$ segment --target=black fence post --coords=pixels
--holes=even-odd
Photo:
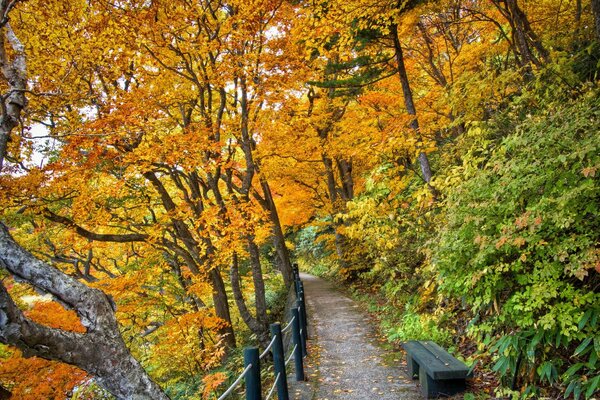
[[[252,365],[245,378],[246,396],[246,400],[261,400],[261,391],[260,368],[259,352],[258,348],[253,347],[244,349],[244,366]]]
[[[296,303],[299,317],[300,338],[302,347],[302,352],[303,356],[307,356],[307,342],[306,344],[307,338],[306,331],[307,329],[306,322],[304,318],[304,310],[303,312],[304,304],[299,298]]]
[[[307,316],[306,305],[304,289],[303,283],[304,282],[300,281],[300,287],[299,298],[301,299],[302,303],[302,309],[305,326],[308,327],[308,320]],[[308,329],[306,332],[306,339],[308,339]]]
[[[278,400],[289,400],[285,362],[285,356],[283,346],[281,327],[279,323],[270,324],[270,330],[272,338],[276,338],[272,348],[275,376],[279,375],[279,378],[277,382],[277,390]]]
[[[300,278],[298,264],[293,264],[293,269],[294,285],[296,294],[298,297],[298,291],[299,293],[300,286],[299,286],[301,281]]]
[[[301,280],[298,278],[294,280],[295,289],[296,297],[297,299],[299,296],[299,295],[301,284]]]
[[[304,381],[303,355],[302,342],[300,332],[300,314],[297,307],[291,308],[292,314],[292,335],[293,343],[295,347],[294,354],[295,367],[296,381]]]

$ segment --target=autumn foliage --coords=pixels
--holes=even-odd
[[[291,280],[291,264],[353,284],[386,303],[381,308],[382,328],[391,342],[431,338],[466,355],[477,371],[495,371],[502,386],[484,388],[501,396],[529,398],[557,394],[590,399],[600,385],[598,326],[599,239],[598,212],[598,78],[600,7],[597,1],[515,0],[372,1],[362,0],[313,2],[268,0],[198,1],[47,1],[2,2],[0,57],[3,68],[0,132],[0,218],[20,245],[61,272],[103,292],[114,310],[125,346],[172,399],[210,399],[234,374],[235,348],[250,341],[268,342],[268,328]],[[94,383],[94,375],[60,362],[30,357],[8,344],[0,344],[0,385],[22,399],[63,398]],[[1,268],[2,286],[27,318],[48,327],[85,334],[81,317]]]

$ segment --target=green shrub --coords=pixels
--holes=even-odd
[[[598,376],[600,344],[597,320],[600,296],[598,292],[600,256],[600,99],[595,92],[572,104],[549,107],[545,112],[527,117],[514,133],[504,138],[480,169],[472,162],[473,170],[464,172],[470,178],[452,190],[447,199],[448,220],[432,250],[433,261],[438,271],[441,290],[459,297],[471,307],[475,317],[470,331],[486,341],[497,360],[494,369],[504,376],[506,385],[521,385],[525,396],[535,393],[537,384],[553,385],[575,396],[591,397],[599,382]]]

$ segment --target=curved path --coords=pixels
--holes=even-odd
[[[363,313],[355,302],[334,289],[331,283],[307,274],[301,274],[304,285],[309,317],[309,355],[306,361],[308,382],[294,382],[290,379],[291,386],[290,397],[299,400],[331,400],[335,399],[356,400],[378,399],[385,400],[416,400],[421,398],[414,383],[408,377],[404,365],[396,355],[390,366],[384,362],[387,352],[378,346],[368,316]]]

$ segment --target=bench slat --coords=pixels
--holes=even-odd
[[[422,342],[416,341],[409,341],[403,346],[411,358],[413,358],[419,365],[419,367],[424,369],[430,377],[435,380],[446,379],[463,379],[469,376],[469,368],[463,363],[452,356],[445,350],[432,341],[426,341]]]

